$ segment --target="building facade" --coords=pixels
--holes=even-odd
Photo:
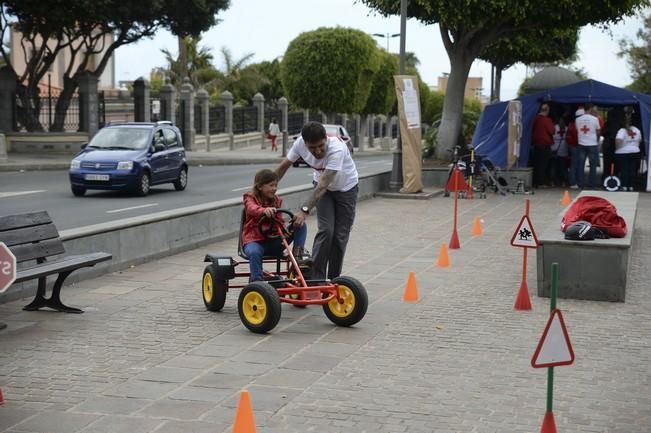
[[[483,77],[468,77],[465,88],[464,98],[469,99],[475,99],[485,104],[488,102],[488,98],[483,94],[484,89],[483,86]],[[446,93],[448,82],[448,75],[438,76],[438,85],[436,88],[432,88],[431,90],[438,91],[444,94]]]
[[[57,55],[48,72],[39,84],[42,93],[46,93],[50,91],[56,95],[63,87],[63,76],[70,63],[72,55],[70,49],[63,49]],[[23,35],[12,24],[9,41],[10,57],[11,63],[18,76],[22,75],[26,69],[26,65],[33,53],[24,53],[23,45],[21,42]],[[116,80],[115,75],[115,60],[113,55],[112,55],[99,79],[98,88],[102,90],[114,89]],[[107,49],[113,41],[113,37],[110,33],[104,36],[104,41],[99,44],[105,48],[99,53],[91,54],[87,69],[91,71],[95,69],[103,57]],[[79,65],[83,53],[78,53],[74,65],[74,71]],[[44,41],[37,38],[34,45],[39,48]],[[52,40],[46,42],[52,47],[56,46],[56,41]],[[26,49],[36,49],[30,44],[25,44]]]

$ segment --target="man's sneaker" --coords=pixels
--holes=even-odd
[[[312,266],[313,262],[312,258],[309,252],[303,247],[295,246],[292,251],[293,255],[296,260],[298,265],[302,267],[305,266]]]

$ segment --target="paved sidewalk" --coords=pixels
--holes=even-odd
[[[0,305],[0,319],[10,326],[0,333],[0,385],[6,403],[0,407],[0,432],[74,433],[107,432],[207,433],[230,432],[240,389],[250,390],[258,432],[433,433],[539,433],[545,409],[547,371],[530,367],[530,360],[549,315],[549,300],[535,296],[535,260],[530,260],[527,272],[533,312],[514,311],[513,306],[521,277],[522,251],[508,244],[524,210],[524,196],[489,196],[486,200],[460,200],[459,221],[460,250],[450,251],[451,267],[442,269],[435,266],[441,242],[450,240],[453,200],[441,197],[425,200],[373,199],[360,203],[343,273],[359,278],[369,291],[370,305],[366,316],[355,328],[334,327],[319,308],[298,309],[284,304],[279,326],[269,335],[251,334],[240,322],[236,308],[237,290],[230,293],[222,313],[206,312],[199,290],[205,252],[236,253],[235,238],[64,288],[65,302],[86,309],[82,315],[21,311],[25,300]],[[648,433],[651,429],[651,299],[648,282],[651,278],[651,196],[641,193],[626,303],[607,303],[559,299],[577,359],[573,366],[555,368],[554,411],[559,432],[598,433]],[[559,215],[562,190],[544,190],[531,196],[533,226],[541,231]],[[412,305],[401,300],[409,271],[415,272],[422,301]],[[483,236],[470,238],[471,225],[475,216],[483,217]],[[316,220],[308,218],[312,239]]]
[[[282,157],[281,152],[272,152],[269,147],[262,149],[258,146],[250,146],[230,151],[226,148],[218,148],[208,152],[204,150],[194,151],[186,151],[186,156],[190,166],[209,165],[256,164],[278,162]],[[74,154],[53,154],[43,155],[36,153],[25,153],[21,154],[9,153],[7,161],[0,161],[0,172],[5,171],[63,170],[68,169]],[[370,156],[391,154],[390,151],[381,150],[378,146],[354,153],[354,159]]]

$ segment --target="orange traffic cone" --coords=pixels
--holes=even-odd
[[[529,295],[528,288],[527,284],[525,280],[523,280],[520,287],[514,306],[515,310],[532,310],[532,307]]]
[[[471,232],[472,236],[478,236],[482,234],[482,232],[481,221],[479,217],[475,217],[473,225],[472,230]]]
[[[560,202],[562,205],[567,206],[571,201],[569,194],[569,193],[566,189],[565,191],[562,198]]]
[[[255,423],[249,392],[243,389],[240,393],[240,397],[233,426],[232,433],[256,433]]]
[[[414,272],[410,272],[408,278],[403,297],[403,300],[407,302],[419,302],[419,296],[417,288],[416,280]]]
[[[438,267],[448,267],[450,263],[449,264],[448,250],[445,242],[442,242],[438,259],[437,264]]]
[[[0,405],[3,405],[4,403],[4,399],[1,387],[0,390]]]

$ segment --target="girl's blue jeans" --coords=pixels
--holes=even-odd
[[[259,281],[263,280],[263,256],[271,256],[282,257],[284,248],[280,238],[268,240],[252,242],[245,244],[243,249],[249,260],[250,274],[250,281]],[[288,240],[290,244],[293,239],[294,246],[300,247],[304,247],[307,236],[307,225],[304,224],[300,227],[293,227],[294,233]]]

